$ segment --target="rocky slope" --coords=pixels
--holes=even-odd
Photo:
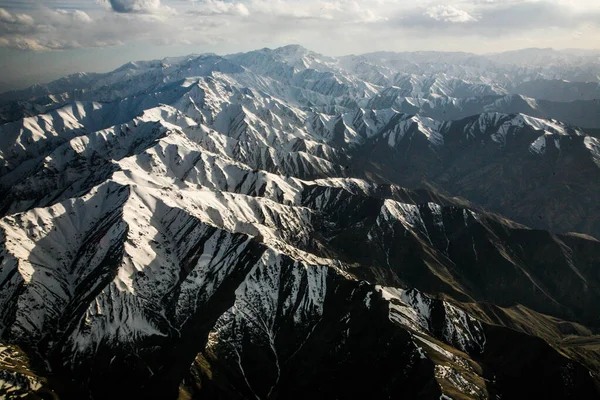
[[[374,397],[463,398],[597,398],[600,369],[597,335],[600,324],[600,243],[590,235],[600,236],[599,196],[600,141],[588,130],[548,118],[540,102],[491,90],[502,85],[427,82],[396,75],[416,72],[391,59],[370,69],[363,62],[374,57],[332,59],[295,46],[226,56],[204,55],[126,65],[107,75],[78,77],[4,96],[5,103],[20,110],[0,127],[0,339],[29,357],[25,370],[2,366],[2,389],[11,396],[36,391],[63,398],[337,398]],[[477,115],[434,119],[425,115],[431,108],[419,105],[415,115],[397,106],[404,103],[435,104],[441,93],[477,104]],[[499,211],[514,221],[485,210]]]

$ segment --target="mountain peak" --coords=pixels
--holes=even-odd
[[[279,53],[305,53],[312,52],[299,44],[289,44],[291,45],[287,45],[280,47],[276,48],[272,51]]]

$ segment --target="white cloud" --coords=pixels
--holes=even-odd
[[[212,45],[211,51],[224,52],[298,43],[318,51],[334,54],[367,52],[378,49],[395,50],[426,48],[462,50],[496,50],[498,46],[522,44],[544,47],[552,46],[552,39],[562,46],[575,47],[592,47],[594,42],[600,44],[600,4],[589,0],[456,0],[450,5],[440,0],[428,0],[418,3],[406,0],[122,0],[46,0],[42,8],[36,0],[22,0],[23,9],[0,9],[0,46],[29,50],[47,50],[110,46],[124,43],[159,44]],[[203,51],[203,46],[192,51]],[[496,43],[494,48],[490,48],[490,43]],[[586,32],[580,36],[574,32]]]
[[[462,23],[476,21],[477,19],[464,10],[462,10],[450,5],[435,5],[427,10],[425,14],[431,18],[438,21],[448,22],[455,23]]]
[[[92,22],[92,20],[90,16],[85,12],[80,10],[72,10],[56,9],[57,13],[65,16],[70,19],[77,22],[84,23],[88,23]]]
[[[12,14],[3,8],[0,8],[0,23],[6,24],[21,25],[26,25],[24,26],[32,25],[34,22],[33,18],[29,15],[25,14]]]
[[[72,10],[39,8],[35,15],[23,14],[17,14],[13,15],[4,9],[0,9],[0,46],[22,50],[40,51],[109,46],[123,43],[117,32],[122,31],[126,25],[119,27],[115,22],[115,18],[102,18],[96,21],[86,12],[79,10]]]
[[[0,8],[0,22],[12,22],[13,20],[13,16],[7,11],[4,8]]]
[[[229,15],[248,16],[250,13],[246,5],[240,2],[227,2],[219,0],[204,0],[199,3],[191,12],[200,15]]]

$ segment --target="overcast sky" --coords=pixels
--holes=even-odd
[[[374,51],[446,50],[485,53],[533,47],[572,48],[600,48],[600,0],[458,0],[452,3],[436,0],[359,0],[132,0],[0,0],[0,91],[46,81],[77,71],[109,71],[128,61],[158,58],[192,53],[213,52],[221,54],[296,43],[315,51],[333,56]]]

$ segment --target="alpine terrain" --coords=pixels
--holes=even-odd
[[[209,54],[129,63],[107,74],[75,74],[46,85],[0,94],[0,395],[9,398],[87,399],[148,398],[175,399],[431,399],[600,398],[600,197],[600,55],[537,49],[487,55],[436,52],[378,53],[332,58],[293,45],[224,56]]]

